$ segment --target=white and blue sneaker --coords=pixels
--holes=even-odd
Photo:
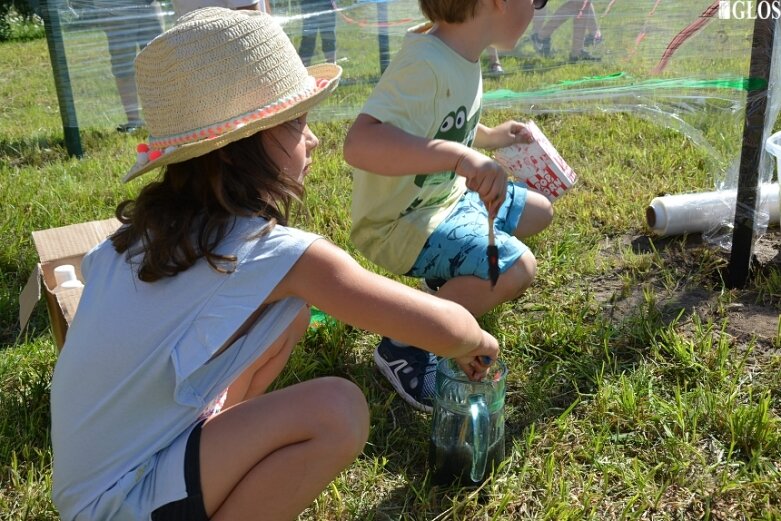
[[[534,48],[536,52],[540,55],[544,57],[549,57],[553,54],[551,46],[551,37],[544,38],[540,38],[536,32],[531,34],[531,40]]]
[[[432,413],[435,390],[436,367],[438,360],[436,356],[429,352],[412,346],[402,346],[395,344],[389,337],[383,337],[374,352],[374,360],[380,371],[404,400],[414,408],[423,412]]]

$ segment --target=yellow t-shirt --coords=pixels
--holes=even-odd
[[[430,24],[409,29],[400,49],[387,68],[361,112],[417,136],[455,141],[471,146],[480,117],[482,82],[479,62],[469,62],[435,36],[427,34]],[[368,259],[394,273],[405,274],[412,267],[428,237],[449,213],[466,190],[465,179],[450,171],[426,175],[384,176],[356,169],[353,175],[351,238],[355,245]]]

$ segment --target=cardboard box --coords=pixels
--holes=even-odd
[[[75,314],[82,291],[78,288],[68,289],[53,293],[56,286],[53,268],[65,264],[75,265],[78,278],[83,281],[80,269],[82,258],[88,251],[115,231],[120,225],[119,220],[113,219],[89,222],[33,232],[32,236],[39,258],[39,262],[29,278],[19,298],[20,312],[19,317],[21,329],[25,328],[35,306],[41,297],[42,291],[47,305],[52,330],[58,350],[62,348],[67,330]]]
[[[493,157],[507,170],[509,175],[519,181],[524,182],[532,189],[545,195],[550,201],[554,201],[560,197],[576,182],[577,176],[570,166],[565,162],[558,152],[534,122],[530,121],[524,123],[532,135],[531,143],[519,143],[496,150]]]

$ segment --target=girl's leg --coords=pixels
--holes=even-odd
[[[543,28],[547,18],[548,14],[548,8],[547,6],[539,10],[535,10],[532,22],[532,32],[537,35]]]
[[[548,38],[564,23],[570,18],[578,15],[584,5],[584,0],[568,0],[557,9],[553,15],[549,16],[544,25],[537,33],[539,38],[544,40]]]
[[[334,63],[336,62],[336,35],[335,31],[336,25],[336,14],[333,10],[323,14],[320,23],[320,36],[323,53],[327,62]]]
[[[222,408],[227,408],[253,397],[263,394],[285,366],[294,347],[303,336],[309,324],[310,316],[309,307],[304,307],[285,332],[250,366],[229,386],[227,397]]]
[[[589,27],[596,27],[594,8],[590,1],[586,0],[581,3],[581,8],[573,20],[573,29],[570,56],[575,57],[580,56],[584,51],[586,33]]]
[[[302,23],[302,36],[299,46],[298,53],[304,65],[308,67],[311,63],[314,54],[318,29],[317,23],[314,16],[307,14]]]
[[[295,519],[325,488],[333,479],[361,453],[369,434],[369,413],[366,401],[360,389],[352,383],[341,378],[327,377],[303,382],[241,403],[207,420],[202,429],[200,451],[201,483],[205,510],[213,521],[244,519],[287,520]]]
[[[504,73],[499,57],[498,51],[494,46],[489,46],[486,51],[488,56],[488,62],[489,66],[488,73],[490,75],[500,75]]]
[[[595,36],[601,36],[594,6],[592,1],[589,6],[587,20],[586,29],[588,34]]]

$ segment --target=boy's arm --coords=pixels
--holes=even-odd
[[[391,124],[384,123],[365,113],[361,113],[352,125],[345,139],[343,150],[346,162],[356,168],[380,175],[392,176],[419,175],[454,170],[459,158],[470,148],[458,142],[420,137],[408,133]]]
[[[517,143],[529,143],[531,139],[531,135],[526,128],[524,124],[513,120],[509,120],[493,128],[478,123],[475,139],[473,145],[478,148],[482,148],[491,150],[508,146]]]
[[[356,168],[379,175],[392,176],[423,175],[446,171],[453,171],[457,174],[466,178],[466,186],[479,194],[490,214],[494,215],[504,200],[506,193],[507,175],[498,163],[476,150],[463,144],[447,140],[431,139],[412,135],[393,125],[384,123],[365,113],[361,113],[348,131],[343,148],[344,157],[347,163]]]

